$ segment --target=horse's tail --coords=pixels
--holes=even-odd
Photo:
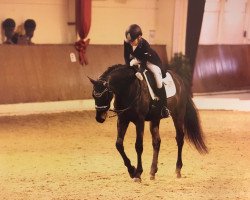
[[[187,101],[186,108],[186,112],[184,120],[184,125],[185,133],[188,139],[195,147],[198,151],[199,153],[203,154],[208,153],[208,149],[204,141],[203,133],[200,122],[199,115],[192,99],[191,96],[188,96]]]
[[[208,150],[203,138],[203,134],[198,113],[190,94],[190,87],[192,82],[192,78],[191,67],[189,60],[186,56],[181,53],[177,54],[175,54],[173,58],[171,60],[169,65],[168,66],[169,69],[174,71],[174,72],[180,76],[186,88],[188,94],[187,98],[186,111],[184,119],[184,128],[185,134],[190,142],[192,143],[199,152],[203,154],[208,152]]]

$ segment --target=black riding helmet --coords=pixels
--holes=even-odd
[[[139,25],[135,24],[131,24],[133,25],[130,25],[127,29],[125,33],[126,41],[127,42],[133,42],[138,36],[142,36],[142,31]]]

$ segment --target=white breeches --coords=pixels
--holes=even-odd
[[[160,88],[158,89],[162,88],[163,83],[162,78],[162,74],[161,69],[157,66],[149,62],[147,62],[147,67],[153,74],[156,81],[157,88]]]

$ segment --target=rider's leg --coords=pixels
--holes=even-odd
[[[157,90],[157,94],[159,97],[159,101],[161,108],[162,112],[162,116],[164,117],[168,117],[170,113],[167,107],[167,98],[165,88],[163,84],[162,78],[162,74],[161,69],[157,66],[149,62],[147,62],[147,67],[153,74],[156,81]]]
[[[167,107],[167,98],[165,88],[163,84],[161,88],[158,88],[158,95],[160,99],[160,105],[162,109],[161,108],[161,113],[162,117],[168,117],[170,114],[170,112]]]

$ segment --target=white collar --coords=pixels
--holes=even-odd
[[[135,51],[135,49],[136,49],[138,45],[136,46],[132,46],[133,51]]]

